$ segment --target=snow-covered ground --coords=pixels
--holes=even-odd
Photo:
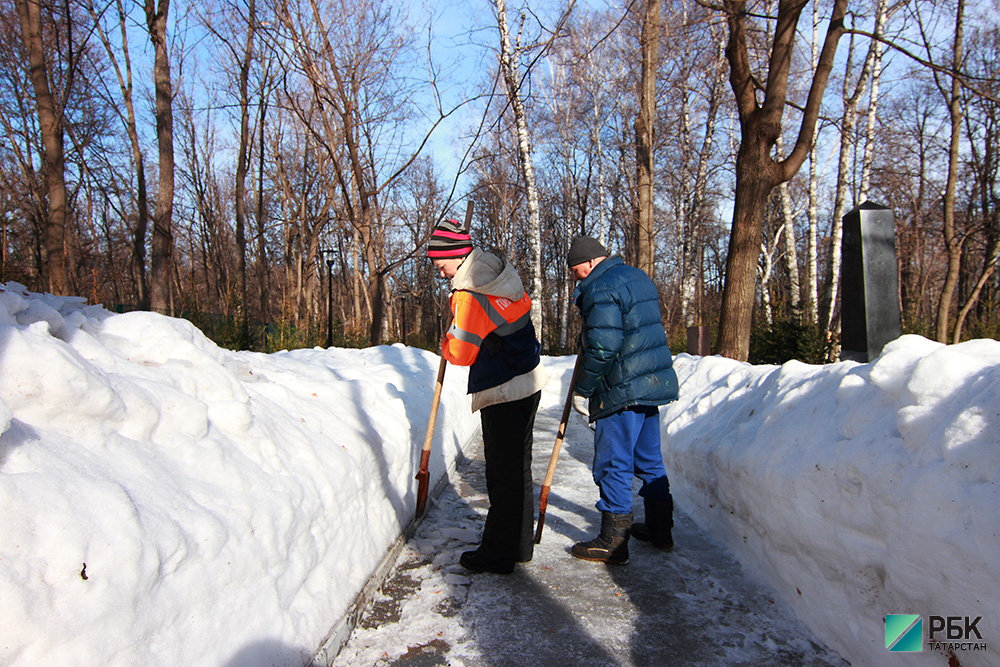
[[[300,350],[269,355],[221,350],[184,321],[147,313],[113,314],[77,299],[37,295],[9,283],[0,293],[0,665],[260,665],[305,663],[323,642],[414,513],[417,468],[439,357],[400,345],[358,350]],[[981,340],[947,347],[910,335],[895,342],[872,364],[752,366],[721,358],[676,357],[682,398],[663,412],[664,452],[678,504],[704,528],[728,545],[745,566],[778,591],[816,635],[854,664],[944,665],[940,651],[898,655],[885,650],[884,613],[976,617],[987,650],[956,650],[962,666],[1000,664],[1000,501],[996,485],[1000,452],[1000,342]],[[464,393],[465,371],[448,367],[431,468],[440,477],[478,426]]]

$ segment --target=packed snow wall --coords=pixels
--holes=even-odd
[[[682,399],[665,409],[662,421],[665,459],[679,505],[709,532],[732,549],[742,564],[772,585],[821,639],[855,665],[945,665],[950,650],[964,667],[1000,665],[1000,505],[1000,342],[982,339],[948,347],[913,335],[893,341],[872,363],[842,362],[818,367],[790,361],[782,366],[754,366],[718,357],[677,356]],[[883,618],[887,614],[921,615],[925,644],[920,654],[888,652]],[[955,627],[980,620],[964,644],[938,627],[933,637],[930,617],[957,617]]]

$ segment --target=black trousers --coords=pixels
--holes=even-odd
[[[531,465],[534,420],[541,395],[540,391],[524,399],[490,406],[480,409],[486,466],[487,490],[490,504],[479,550],[484,558],[499,561],[526,561],[531,559],[533,551],[534,498]]]

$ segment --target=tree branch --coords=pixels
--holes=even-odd
[[[879,41],[917,63],[935,72],[946,74],[955,78],[966,88],[982,98],[995,103],[1000,103],[1000,98],[983,89],[973,85],[972,81],[981,81],[985,83],[996,83],[1000,81],[996,78],[975,76],[965,72],[958,71],[952,67],[937,64],[931,60],[923,58],[887,38],[875,34],[871,32],[859,29],[844,29],[845,34],[855,34]]]
[[[799,169],[809,152],[816,123],[818,119],[823,96],[833,65],[839,40],[845,30],[844,18],[846,14],[847,0],[835,0],[828,30],[814,74],[796,143],[787,158],[779,164],[783,181],[789,180]]]

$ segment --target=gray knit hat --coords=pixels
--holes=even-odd
[[[589,236],[576,236],[572,242],[567,257],[567,263],[570,268],[596,258],[602,257],[606,257],[610,254],[605,247],[597,240]]]

